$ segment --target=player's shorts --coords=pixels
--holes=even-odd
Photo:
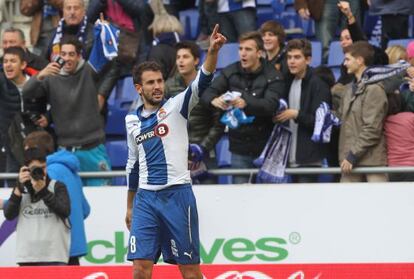
[[[154,191],[139,189],[135,197],[132,218],[127,259],[132,260],[142,259],[151,260],[157,262],[162,252],[164,262],[175,264],[196,264],[200,263],[199,249],[200,249],[197,207],[191,184],[185,184],[183,185],[175,185],[159,191]]]

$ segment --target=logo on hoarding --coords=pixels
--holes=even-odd
[[[200,244],[200,255],[201,263],[207,264],[220,262],[220,258],[224,258],[226,261],[234,263],[246,263],[250,261],[258,261],[266,263],[271,263],[283,261],[288,257],[289,253],[287,249],[288,241],[278,237],[263,237],[258,239],[240,238],[218,238],[213,240],[212,245]],[[95,264],[122,263],[126,263],[126,256],[128,248],[127,239],[123,231],[116,231],[114,237],[114,241],[104,240],[97,240],[89,241],[88,246],[88,253],[84,258],[87,262]]]
[[[234,271],[229,271],[222,274],[214,278],[217,279],[271,279],[273,278],[261,272],[257,271],[246,271],[242,272]]]
[[[94,273],[93,273],[84,277],[83,279],[109,279],[109,276],[104,272],[96,272]]]

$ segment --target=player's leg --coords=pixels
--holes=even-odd
[[[198,267],[200,260],[200,247],[198,221],[198,216],[195,198],[190,185],[181,185],[178,187],[164,190],[160,199],[161,203],[159,206],[161,214],[161,225],[162,251],[164,262],[178,264],[183,272],[184,278],[196,278],[201,274]]]
[[[135,197],[134,202],[131,224],[127,259],[133,262],[133,269],[134,279],[151,278],[152,274],[153,263],[158,259],[161,249],[159,227],[159,222],[153,207],[152,206],[156,194],[153,192],[140,189]]]
[[[152,276],[153,262],[152,260],[134,260],[133,263],[133,271],[134,279],[151,279]]]
[[[186,279],[202,279],[203,277],[203,276],[200,269],[200,265],[198,264],[192,264],[190,265],[179,265],[179,268],[183,278]]]

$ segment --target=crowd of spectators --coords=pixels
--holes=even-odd
[[[71,151],[80,162],[80,171],[104,171],[112,169],[105,147],[106,102],[118,79],[129,75],[134,64],[152,59],[162,65],[167,99],[190,83],[204,55],[194,42],[184,41],[184,32],[178,17],[179,11],[188,7],[179,1],[159,1],[93,0],[87,5],[81,0],[52,0],[46,1],[20,0],[21,14],[32,17],[30,36],[31,52],[23,32],[15,27],[4,29],[2,37],[1,102],[1,172],[17,172],[23,161],[21,143],[30,131],[47,130],[55,139],[57,148]],[[392,136],[391,132],[383,133],[359,151],[345,149],[349,154],[341,155],[343,148],[341,139],[348,123],[343,111],[346,93],[352,91],[350,105],[354,105],[360,83],[369,77],[363,75],[358,78],[346,61],[342,64],[339,77],[334,77],[328,67],[311,68],[312,51],[310,42],[305,38],[293,38],[286,33],[283,25],[275,20],[269,20],[256,27],[256,21],[258,4],[254,1],[204,0],[199,3],[200,19],[199,33],[195,42],[203,47],[213,24],[219,22],[223,33],[230,42],[239,42],[239,61],[220,70],[210,88],[206,90],[190,121],[190,142],[201,149],[203,168],[216,168],[214,147],[225,132],[229,135],[230,168],[253,168],[261,165],[253,162],[262,155],[273,156],[265,149],[275,126],[282,125],[289,128],[290,136],[286,167],[331,166],[342,166],[344,159],[354,167],[360,165],[375,166],[398,165],[394,160],[391,164],[385,160],[394,147],[380,149],[384,159],[379,163],[362,164],[362,154],[372,153],[371,148],[376,147],[383,136]],[[414,5],[408,1],[392,1],[372,0],[364,5],[357,1],[322,1],[294,0],[294,7],[301,18],[315,20],[316,39],[322,42],[323,64],[327,59],[330,43],[338,35],[344,54],[363,61],[364,67],[394,65],[394,69],[406,67],[398,61],[411,61],[414,45],[387,47],[388,40],[408,38],[408,18],[414,11]],[[409,69],[388,76],[366,87],[377,86],[385,91],[384,117],[372,128],[363,116],[357,122],[364,129],[382,129],[389,115],[412,110],[409,95],[413,70]],[[93,25],[98,21],[111,23],[119,29],[118,56],[97,69],[90,62],[91,52],[97,41]],[[362,29],[363,16],[366,9],[383,20],[381,46],[370,46],[365,55],[349,50],[356,42],[367,42],[367,36]],[[341,120],[343,125],[330,127],[330,142],[316,142],[311,139],[317,123],[317,110],[323,102],[329,107],[330,113]],[[224,117],[232,114],[236,108],[251,122],[239,123],[234,127],[225,123]],[[108,185],[110,181],[103,179],[89,179],[83,181],[85,185]],[[292,177],[292,181],[317,181],[317,176]],[[250,177],[234,176],[234,183],[254,182]],[[398,20],[400,28],[388,22]],[[355,148],[357,139],[348,143]],[[200,164],[189,166],[199,170]],[[18,127],[22,122],[24,127],[22,132]],[[285,101],[287,107],[279,111]],[[8,186],[13,186],[13,181],[7,181]],[[376,107],[379,94],[375,94]],[[359,136],[365,134],[356,129]],[[362,92],[370,91],[363,87]]]
[[[414,13],[414,1],[402,1],[368,0],[368,10],[382,18],[381,46],[371,46],[361,26],[364,7],[359,1],[319,1],[297,0],[293,3],[301,18],[314,20],[316,24],[316,39],[321,41],[323,48],[323,63],[327,60],[330,42],[338,35],[345,58],[338,78],[326,66],[311,68],[312,48],[309,39],[288,37],[282,24],[272,19],[256,27],[256,0],[200,0],[200,32],[195,43],[183,40],[183,29],[177,17],[180,10],[186,7],[179,1],[171,1],[165,6],[161,0],[152,0],[150,4],[142,0],[91,0],[87,8],[83,0],[21,0],[21,14],[33,17],[30,34],[31,52],[22,30],[11,26],[1,33],[3,55],[0,65],[0,172],[19,172],[18,181],[4,181],[4,185],[14,188],[9,201],[0,201],[7,219],[21,218],[20,206],[32,203],[48,216],[31,223],[14,221],[18,231],[18,261],[20,265],[49,264],[79,264],[78,258],[87,252],[83,220],[88,216],[90,209],[82,191],[82,186],[110,185],[107,179],[80,179],[78,171],[106,171],[112,168],[105,147],[105,103],[118,79],[130,74],[133,64],[152,59],[162,65],[166,98],[172,98],[187,87],[195,77],[203,56],[199,46],[204,45],[214,23],[219,22],[223,33],[230,42],[239,42],[239,60],[220,70],[189,117],[189,168],[195,183],[217,184],[217,178],[208,175],[208,169],[217,169],[215,146],[224,134],[228,133],[231,156],[229,166],[234,169],[261,168],[257,178],[260,183],[285,182],[284,168],[339,166],[343,173],[334,181],[355,182],[413,181],[413,173],[388,175],[382,174],[353,174],[352,169],[359,166],[414,166],[414,40],[405,47],[400,45],[387,47],[388,40],[408,38],[408,17]],[[110,23],[119,29],[118,56],[96,68],[91,53],[97,41],[93,26],[98,19],[100,23]],[[36,245],[46,234],[31,235],[33,239],[22,237],[32,225],[45,230],[53,226],[56,231],[55,237],[47,240],[56,248],[52,254],[26,253],[22,245]],[[318,182],[318,175],[299,175],[291,177],[292,182]],[[235,175],[232,183],[255,183],[254,177]],[[43,170],[41,180],[33,172],[35,168]],[[29,251],[43,251],[36,248]]]

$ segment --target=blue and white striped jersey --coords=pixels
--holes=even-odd
[[[126,167],[128,188],[133,191],[139,188],[150,190],[159,190],[173,185],[191,183],[190,173],[188,169],[188,144],[189,146],[187,127],[187,121],[189,113],[199,101],[199,96],[210,84],[214,74],[206,72],[202,67],[199,71],[195,79],[186,90],[172,98],[163,101],[159,109],[147,117],[142,117],[143,104],[134,112],[127,115],[125,119],[127,133],[128,155],[128,159]]]
[[[218,5],[217,12],[220,13],[225,13],[239,10],[250,7],[256,7],[256,0],[218,0]]]

